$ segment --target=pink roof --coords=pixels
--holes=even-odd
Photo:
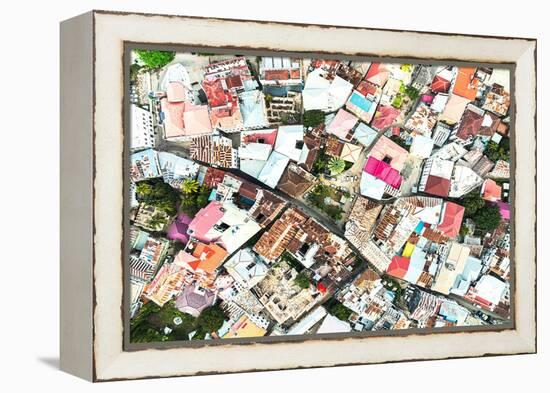
[[[500,213],[503,219],[509,220],[510,218],[510,208],[509,204],[501,201],[498,201],[497,204],[498,205],[500,209]]]
[[[182,250],[175,255],[174,262],[175,263],[181,265],[182,263],[185,264],[191,264],[194,262],[198,261],[198,258],[187,252],[183,250]]]
[[[186,97],[186,90],[183,84],[183,83],[176,81],[169,83],[167,89],[167,97],[168,101],[173,102],[181,102],[185,101]]]
[[[245,144],[250,143],[258,143],[259,140],[263,140],[263,143],[268,144],[274,146],[277,136],[278,130],[274,128],[274,130],[262,132],[243,133],[243,141]]]
[[[388,163],[379,160],[371,156],[368,159],[364,169],[365,172],[383,181],[394,188],[399,188],[401,184],[401,177],[398,171],[390,166]]]
[[[447,237],[454,238],[459,234],[464,214],[464,207],[460,205],[450,202],[446,202],[444,209],[444,214],[442,222],[437,226],[437,229],[444,233]]]
[[[421,96],[421,101],[424,103],[431,104],[433,102],[434,98],[434,96],[433,95],[425,94]]]
[[[209,114],[207,105],[200,105],[186,104],[184,115],[185,133],[187,135],[195,135],[208,133],[212,133],[212,127]]]
[[[397,170],[401,171],[408,156],[408,152],[403,148],[385,136],[381,136],[374,146],[372,148],[369,155],[376,158],[381,161],[388,156],[391,160],[390,165]]]
[[[222,209],[222,204],[218,201],[212,201],[205,207],[198,212],[193,219],[189,225],[189,233],[195,238],[201,241],[211,241],[215,239],[210,239],[205,236],[210,229],[224,216]]]
[[[357,124],[358,118],[354,115],[344,110],[345,109],[340,109],[336,115],[327,128],[327,132],[335,135],[341,139],[346,140],[348,132]]]
[[[165,98],[161,98],[161,108],[164,115],[165,133],[167,138],[183,135],[185,131],[184,128],[184,120],[183,115],[185,108],[185,102],[180,102],[174,103],[170,102]]]
[[[377,85],[381,87],[386,83],[389,77],[390,72],[384,64],[380,63],[372,63],[365,77],[366,80]]]
[[[386,106],[380,105],[377,110],[371,123],[371,126],[379,130],[381,130],[388,127],[394,123],[395,119],[399,116],[400,112],[399,110],[391,106]]]
[[[161,109],[164,114],[165,134],[167,138],[204,134],[212,132],[212,126],[210,122],[210,118],[207,105],[196,105],[184,102],[171,102],[166,98],[161,98]]]

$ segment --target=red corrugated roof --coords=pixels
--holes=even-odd
[[[450,185],[450,180],[448,179],[430,175],[426,183],[425,190],[426,193],[443,197],[447,197],[449,193]]]
[[[410,258],[399,256],[394,256],[389,266],[388,265],[387,273],[395,277],[403,279],[408,271],[410,263]]]
[[[459,234],[464,214],[464,207],[460,205],[450,202],[445,202],[444,216],[442,222],[437,227],[437,229],[444,233],[447,237],[454,238]]]

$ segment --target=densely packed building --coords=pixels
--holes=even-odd
[[[174,53],[171,62],[160,69],[141,71],[156,74],[147,107],[132,103],[129,169],[130,197],[128,270],[130,287],[129,307],[134,341],[239,338],[281,335],[375,331],[506,324],[510,318],[513,263],[511,255],[510,120],[511,95],[509,71],[497,68],[407,64],[313,59]],[[200,324],[214,315],[219,319],[215,327]],[[133,53],[133,60],[140,66],[140,57]]]

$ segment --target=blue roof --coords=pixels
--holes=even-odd
[[[158,159],[157,152],[152,149],[147,149],[142,151],[136,152],[131,155],[131,160],[132,166],[139,162],[143,164],[148,163],[148,165],[142,165],[141,173],[133,175],[132,177],[134,181],[137,181],[149,178],[160,177],[161,175],[160,169],[158,163]]]
[[[210,193],[208,200],[211,201],[215,200],[216,198],[217,193],[217,189],[215,188],[213,188]]]
[[[247,91],[239,95],[241,102],[240,108],[242,115],[243,119],[243,123],[245,127],[251,127],[264,126],[268,124],[267,120],[265,116],[264,105],[264,97],[260,92],[256,90]]]
[[[369,111],[373,103],[360,94],[356,92],[354,92],[351,96],[349,100],[351,103],[359,108],[364,111],[367,112]]]
[[[373,129],[369,126],[362,122],[359,122],[359,124],[356,128],[353,135],[356,140],[360,143],[366,147],[369,147],[375,139],[378,133]]]

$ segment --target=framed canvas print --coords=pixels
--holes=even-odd
[[[536,40],[405,31],[94,11],[61,23],[61,368],[91,381],[98,381],[528,353],[536,352]]]

